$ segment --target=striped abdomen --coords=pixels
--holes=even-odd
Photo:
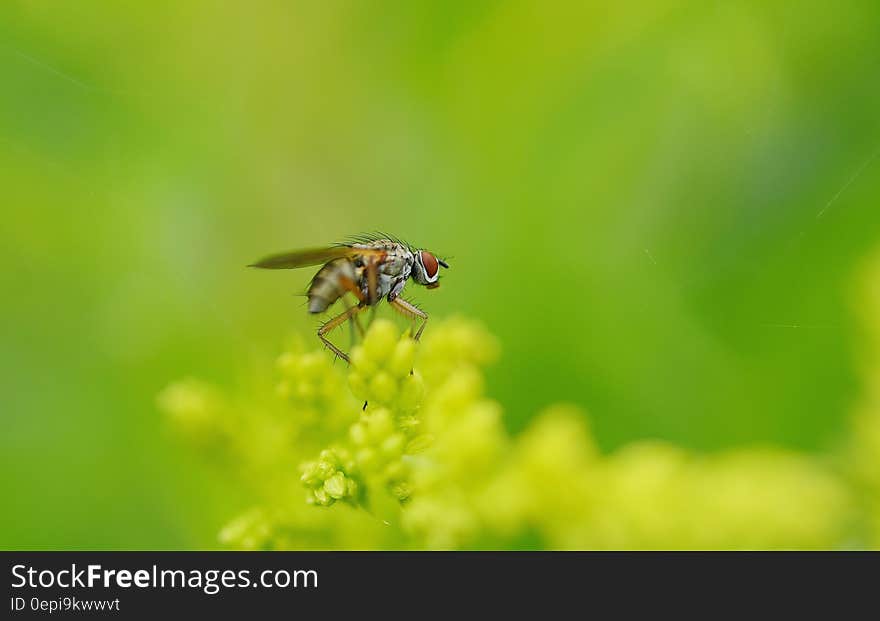
[[[350,289],[345,284],[358,282],[358,277],[353,263],[348,258],[341,258],[326,263],[314,277],[308,290],[308,309],[310,313],[320,313],[324,311]]]

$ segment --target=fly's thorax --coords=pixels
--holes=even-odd
[[[406,245],[386,239],[382,239],[364,244],[355,244],[353,248],[360,248],[372,250],[382,250],[386,254],[379,264],[377,270],[379,274],[384,274],[393,278],[404,276],[408,276],[414,261],[414,255]]]
[[[396,248],[389,250],[385,258],[379,266],[379,273],[386,275],[391,278],[407,278],[410,273],[414,259],[412,253],[404,247],[398,245]]]
[[[384,251],[384,256],[377,266],[377,285],[376,298],[381,299],[388,295],[395,287],[399,283],[407,280],[410,276],[414,260],[414,256],[406,245],[389,240],[384,239],[361,245],[354,246],[373,250],[378,249]],[[359,271],[359,283],[365,297],[369,297],[366,269],[355,266]]]
[[[379,297],[385,297],[396,288],[398,295],[404,284],[408,280],[411,274],[414,258],[413,254],[407,247],[397,244],[395,248],[390,249],[379,270],[380,278]]]

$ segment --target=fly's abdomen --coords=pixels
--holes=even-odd
[[[357,282],[355,268],[348,259],[342,258],[331,261],[324,265],[314,277],[308,290],[308,309],[310,313],[322,313],[348,290],[345,283]]]

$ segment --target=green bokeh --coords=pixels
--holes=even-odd
[[[286,333],[315,327],[298,297],[311,273],[257,273],[242,266],[267,252],[333,241],[359,231],[387,230],[453,258],[439,291],[410,291],[434,315],[466,314],[484,321],[503,343],[503,357],[490,373],[489,393],[503,403],[515,432],[544,404],[567,400],[585,407],[604,451],[635,439],[657,437],[703,451],[760,442],[816,451],[834,445],[860,392],[858,323],[853,307],[853,275],[880,233],[880,4],[872,0],[833,2],[398,2],[297,3],[277,2],[6,2],[0,10],[0,149],[2,301],[0,548],[216,547],[216,527],[245,500],[175,446],[155,410],[155,396],[168,381],[193,374],[231,387],[257,376]]]

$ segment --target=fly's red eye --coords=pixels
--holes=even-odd
[[[437,259],[430,253],[422,250],[421,255],[422,263],[425,269],[426,274],[429,279],[435,278],[439,269],[439,265]]]

